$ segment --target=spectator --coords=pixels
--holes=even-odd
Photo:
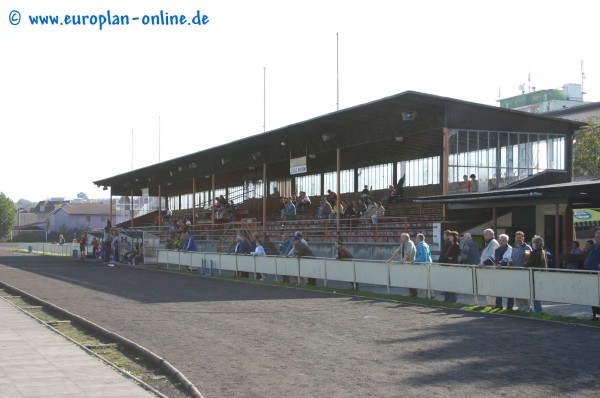
[[[80,248],[80,259],[84,260],[85,259],[85,255],[87,240],[87,238],[85,234],[82,234],[79,240]]]
[[[338,198],[338,194],[328,189],[327,192],[326,200],[328,201],[332,208],[336,206]]]
[[[573,246],[570,252],[569,252],[567,264],[567,269],[582,269],[583,252],[580,248],[580,245],[578,241],[573,241]]]
[[[251,245],[245,237],[239,234],[236,238],[235,254],[242,255],[246,255],[250,253],[251,249]],[[248,278],[250,274],[246,271],[238,271],[236,276]]]
[[[303,243],[301,236],[296,236],[294,239],[295,256],[299,259],[305,257],[310,258],[315,256],[311,249],[310,249],[306,243]],[[311,285],[316,286],[316,278],[307,278],[307,285]]]
[[[167,206],[165,213],[165,214],[163,217],[163,222],[168,223],[171,221],[172,217],[172,212],[170,208],[168,207]]]
[[[362,191],[360,196],[362,200],[366,200],[368,199],[370,195],[370,191],[369,190],[368,185],[364,185],[364,189]]]
[[[544,243],[543,239],[539,236],[534,236],[532,240],[532,250],[530,254],[525,263],[525,267],[532,268],[547,268],[548,262],[546,252],[544,249]],[[533,300],[533,307],[534,313],[542,313],[542,304],[540,300]],[[600,239],[600,232],[596,232],[597,239]]]
[[[403,187],[405,183],[405,173],[399,180],[396,187],[396,198],[398,199],[403,197],[402,193]]]
[[[451,230],[444,230],[443,233],[442,237],[443,239],[440,245],[440,252],[437,263],[446,263],[446,253],[448,249],[449,243],[449,239],[451,234]]]
[[[472,238],[471,234],[467,232],[463,234],[463,245],[461,251],[461,263],[464,264],[475,265],[479,264],[480,254],[480,249],[476,242]]]
[[[460,259],[461,255],[461,251],[460,247],[458,243],[459,235],[457,231],[449,231],[445,254],[445,264],[459,264]],[[456,303],[457,299],[457,296],[455,292],[444,292],[444,301],[449,302]]]
[[[266,253],[263,246],[262,247],[262,243],[260,239],[258,239],[254,242],[256,242],[256,246],[255,250],[250,253],[251,255],[256,256],[266,256]]]
[[[356,201],[354,207],[356,211],[357,215],[357,216],[362,217],[362,216],[366,211],[366,206],[363,200],[359,199],[360,200]]]
[[[590,239],[586,241],[586,244],[583,250],[583,254],[584,262],[587,257],[588,257],[590,249],[592,248],[595,243],[594,240]]]
[[[65,239],[63,235],[64,234],[60,234],[59,236],[58,243],[60,245],[64,245],[65,241]]]
[[[95,236],[94,237],[92,241],[93,255],[94,258],[97,258],[98,253],[99,249],[99,242]]]
[[[499,247],[495,250],[494,254],[493,263],[498,270],[502,267],[507,267],[512,257],[512,248],[509,244],[509,236],[506,234],[501,234],[498,239],[499,243]],[[495,308],[499,309],[503,309],[503,301],[502,297],[496,297],[495,302]],[[507,309],[512,310],[514,303],[514,298],[507,298]],[[489,259],[485,261],[489,261]]]
[[[387,194],[386,195],[383,199],[382,201],[387,204],[391,204],[396,202],[396,190],[394,186],[393,185],[389,185]]]
[[[342,241],[338,239],[335,243],[336,251],[336,260],[352,259],[353,257],[351,253],[344,247]],[[354,282],[350,282],[354,290],[358,289],[359,285],[358,283]]]
[[[469,176],[470,180],[470,192],[477,192],[478,190],[478,183],[475,174],[472,174]]]
[[[301,243],[308,246],[308,245],[307,241],[302,238],[302,235],[300,231],[296,231],[293,238],[290,243],[288,253],[287,251],[286,257],[288,257],[295,256],[296,252],[296,247],[294,243],[294,241],[297,237],[299,239]],[[289,275],[283,275],[282,278],[284,284],[288,284],[290,282]]]
[[[416,235],[416,243],[415,248],[416,252],[415,257],[415,263],[427,264],[431,264],[432,260],[429,245],[425,242],[425,238],[424,234],[420,233]],[[418,295],[417,289],[409,288],[409,295],[415,297]],[[426,290],[423,290],[423,294],[426,298],[427,296]]]
[[[297,211],[299,211],[303,209],[303,208],[311,205],[311,201],[304,191],[300,191],[300,194],[297,200],[298,201],[297,206]]]
[[[365,210],[362,214],[363,219],[364,218],[370,218],[376,213],[377,209],[376,205],[372,197],[369,197],[367,205]]]
[[[294,256],[296,251],[296,248],[294,244],[294,240],[298,237],[301,241],[301,243],[308,245],[308,242],[304,239],[303,238],[302,234],[300,231],[296,231],[292,240],[292,243],[290,249],[287,254],[286,256],[289,257]]]
[[[344,219],[348,219],[356,217],[357,214],[353,204],[353,202],[349,202],[345,200],[342,200],[342,203],[344,211],[343,211],[342,215]]]
[[[587,270],[596,271],[600,270],[600,231],[596,231],[595,236],[595,242],[593,246],[589,250],[588,255],[584,263],[584,269]],[[592,309],[592,321],[600,321],[600,307],[594,306]],[[535,312],[535,306],[534,309]]]
[[[407,233],[402,233],[400,237],[401,244],[387,261],[387,263],[390,263],[400,256],[400,263],[411,263],[415,261],[416,251],[415,245],[410,239],[410,235]]]
[[[525,241],[525,236],[523,231],[517,231],[515,234],[515,242],[512,250],[511,261],[513,267],[524,267],[527,260],[526,256],[527,250],[531,254],[532,249]],[[529,300],[517,298],[516,303],[520,311],[529,311],[530,307]],[[510,306],[510,303],[507,304]]]
[[[467,175],[463,175],[463,180],[460,184],[460,191],[463,192],[471,192],[471,185],[469,179]]]
[[[342,241],[338,239],[335,243],[337,256],[336,255],[336,259],[340,260],[347,259],[352,259],[353,257],[351,253],[344,247]]]
[[[192,234],[187,233],[181,238],[184,238],[185,242],[183,246],[183,251],[191,251],[193,252],[197,251],[197,247],[194,238]]]
[[[493,230],[488,228],[484,230],[483,235],[484,240],[485,244],[483,250],[482,249],[478,267],[485,267],[484,261],[488,258],[494,258],[494,252],[499,246],[499,242],[495,239]],[[488,306],[495,306],[495,298],[492,296],[486,296]]]
[[[109,262],[111,257],[112,237],[109,233],[104,240],[103,245],[104,253],[104,257],[103,255],[104,262]]]
[[[289,217],[295,217],[296,215],[296,207],[290,197],[290,199],[283,198],[283,209],[281,209],[281,220],[285,220]]]
[[[377,220],[379,217],[383,217],[385,214],[385,209],[383,206],[382,202],[379,202],[374,205],[376,206],[374,214],[371,216],[371,220],[373,225],[376,225],[377,221]]]
[[[289,252],[293,245],[292,244],[293,240],[291,239],[287,233],[283,233],[281,239],[282,237],[282,242],[279,246],[279,255],[281,256],[285,256]]]
[[[273,187],[273,191],[271,195],[272,198],[280,198],[280,193],[277,187],[275,187],[277,186]]]
[[[329,218],[331,215],[333,211],[331,204],[325,199],[327,198],[321,198],[320,202],[320,206],[317,212],[317,217],[318,219],[325,218]]]

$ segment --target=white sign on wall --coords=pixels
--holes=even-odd
[[[303,157],[295,158],[290,159],[290,175],[305,173],[307,172],[307,158],[308,157],[304,156]]]

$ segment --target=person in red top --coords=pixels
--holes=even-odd
[[[87,241],[87,238],[85,234],[82,234],[80,240],[79,239],[80,249],[80,259],[85,259],[85,249]]]
[[[92,243],[93,250],[93,254],[94,258],[97,258],[97,254],[99,249],[99,243],[96,237],[94,237]]]

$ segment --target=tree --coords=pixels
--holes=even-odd
[[[24,208],[33,208],[35,207],[37,203],[24,199],[20,199],[14,204],[15,209]]]
[[[13,201],[6,196],[0,192],[0,240],[3,240],[7,237],[14,226],[15,222],[15,212],[14,205]]]
[[[600,114],[594,119],[590,117],[584,120],[587,124],[586,129],[576,135],[573,147],[573,169],[575,177],[596,177],[600,176]]]
[[[81,192],[77,194],[77,198],[82,199],[87,201],[88,200],[88,196],[83,192]]]

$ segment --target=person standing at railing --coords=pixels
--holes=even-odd
[[[526,260],[525,267],[532,268],[547,268],[548,262],[546,251],[544,248],[544,241],[542,237],[538,236],[534,236],[532,240],[532,250],[530,254]],[[534,313],[542,313],[542,304],[540,300],[533,300]]]
[[[596,231],[595,236],[595,242],[593,246],[589,250],[588,255],[584,263],[584,269],[596,271],[600,270],[600,231]],[[600,321],[600,307],[594,306],[592,309],[592,320],[596,321]]]
[[[335,243],[336,253],[336,259],[338,260],[353,259],[353,255],[351,254],[349,250],[344,247],[342,242],[339,238]],[[350,283],[354,289],[358,289],[359,285],[359,284],[354,282],[350,282]]]
[[[415,261],[416,253],[416,248],[414,243],[410,239],[410,235],[407,233],[402,233],[400,237],[400,245],[392,255],[387,261],[388,264],[392,262],[397,258],[400,258],[399,263],[412,263]],[[409,290],[409,297],[416,297],[416,290]]]
[[[432,260],[430,251],[429,246],[425,241],[425,236],[421,233],[416,235],[416,242],[415,248],[416,252],[415,257],[415,263],[426,264],[431,264]],[[409,288],[409,294],[416,297],[418,292],[416,288]],[[426,291],[422,292],[426,295]]]
[[[470,233],[467,232],[463,234],[463,245],[461,249],[461,263],[469,265],[475,265],[479,264],[480,256],[480,249],[476,242],[474,242]]]
[[[185,242],[183,247],[183,251],[190,251],[194,252],[197,251],[197,246],[194,239],[193,235],[186,232],[185,235],[187,235],[187,237],[185,237]]]
[[[489,258],[493,259],[495,250],[499,247],[499,244],[494,235],[495,235],[493,230],[488,228],[484,230],[483,235],[485,245],[481,253],[480,259],[478,267],[483,267],[487,264],[484,264],[485,260]],[[486,296],[488,306],[492,306],[495,305],[495,298],[492,296]]]
[[[512,257],[512,246],[509,245],[509,236],[506,234],[501,234],[498,239],[500,245],[495,251],[494,263],[497,269],[504,267],[508,267]],[[495,302],[495,307],[499,309],[503,308],[503,297],[496,297]],[[512,310],[514,303],[514,298],[507,298],[507,309]]]
[[[515,240],[512,251],[511,258],[512,267],[524,267],[526,263],[527,259],[526,254],[528,250],[531,254],[532,249],[525,241],[525,236],[523,231],[517,231],[515,234]],[[520,311],[530,311],[530,305],[529,300],[517,298],[516,303]]]
[[[460,264],[461,250],[459,243],[459,235],[457,231],[450,231],[448,238],[448,243],[446,247],[445,258],[445,264]],[[457,296],[455,292],[444,292],[444,301],[449,302],[456,303],[457,299]]]
[[[306,257],[310,258],[315,257],[314,253],[312,251],[306,243],[303,243],[301,236],[296,236],[294,239],[295,256],[300,260],[301,258]],[[307,278],[307,285],[311,285],[316,286],[316,278]]]

